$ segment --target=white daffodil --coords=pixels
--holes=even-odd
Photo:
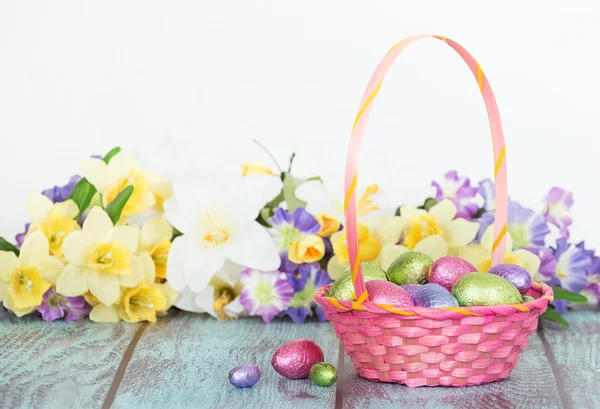
[[[140,243],[140,252],[146,252],[151,258],[155,266],[155,277],[161,279],[166,279],[166,272],[168,256],[171,246],[171,241],[173,234],[173,228],[163,216],[158,216],[146,221],[141,228]]]
[[[399,255],[409,250],[401,246],[395,245],[399,240],[406,221],[400,217],[383,217],[385,218],[368,219],[358,223],[357,229],[359,245],[360,262],[367,262],[380,265],[385,269]],[[343,230],[332,235],[331,240],[334,252],[334,256],[330,260],[327,267],[329,275],[334,280],[338,278],[345,270],[349,268],[349,259],[348,248],[346,238],[346,231]]]
[[[279,267],[280,259],[272,239],[264,227],[255,221],[262,207],[279,193],[282,181],[277,177],[266,175],[254,175],[242,177],[239,173],[234,174],[218,171],[213,173],[195,172],[188,172],[177,178],[174,183],[174,197],[165,202],[166,216],[169,222],[184,234],[173,241],[167,264],[167,280],[176,291],[183,291],[187,285],[194,294],[204,291],[215,274],[223,267],[226,259],[243,266],[265,271],[275,270]]]
[[[80,162],[80,166],[84,177],[102,194],[102,204],[105,206],[115,199],[120,192],[129,186],[134,186],[133,192],[122,211],[121,217],[126,220],[129,216],[136,215],[156,204],[156,198],[151,186],[152,178],[141,171],[139,162],[133,153],[123,150],[115,155],[110,161],[108,165],[101,159],[93,158],[87,159]]]
[[[20,317],[31,312],[41,304],[43,295],[56,281],[64,266],[60,259],[49,255],[49,243],[43,233],[38,231],[33,233],[26,238],[21,248],[19,258],[12,252],[0,251],[0,300],[6,308],[12,311]]]
[[[136,253],[138,248],[139,230],[136,226],[120,226],[114,227],[107,213],[99,207],[94,207],[90,212],[80,231],[73,231],[63,240],[63,252],[65,257],[70,263],[64,270],[57,280],[57,292],[62,295],[69,296],[77,296],[82,295],[89,291],[102,303],[109,307],[120,299],[121,287],[133,288],[137,286],[144,278],[144,269],[143,256],[138,257]],[[153,264],[150,256],[146,254],[147,258]]]
[[[468,221],[462,218],[454,218],[458,210],[452,201],[445,199],[433,206],[428,211],[408,206],[400,207],[401,217],[405,220],[402,245],[409,250],[427,254],[435,260],[443,256],[455,254],[458,248],[465,246],[475,238],[479,227],[478,223]]]
[[[36,231],[41,231],[48,240],[51,254],[61,258],[63,254],[62,244],[65,237],[73,231],[80,230],[80,227],[75,219],[79,211],[78,207],[71,199],[60,203],[54,203],[47,197],[41,194],[33,194],[28,197],[26,205],[26,210],[31,222],[28,234],[29,235]]]
[[[480,244],[472,244],[457,249],[457,255],[469,261],[480,271],[485,272],[489,270],[491,266],[492,249],[494,240],[494,225],[492,224],[486,230],[481,240]],[[506,234],[506,246],[505,250],[504,263],[509,264],[516,264],[526,269],[532,277],[538,272],[540,265],[540,259],[536,255],[529,251],[524,249],[513,250],[513,242],[510,234]]]
[[[317,217],[323,214],[327,214],[338,221],[343,223],[344,219],[344,201],[345,199],[343,177],[338,179],[330,180],[323,177],[323,182],[318,180],[308,181],[301,184],[296,188],[295,194],[297,198],[307,203],[306,210]],[[358,186],[356,193],[357,203],[357,216],[359,220],[371,218],[389,217],[394,215],[394,209],[388,206],[384,206],[379,185],[375,184],[371,184],[366,186]]]

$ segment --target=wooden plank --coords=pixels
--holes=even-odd
[[[565,317],[571,325],[570,329],[565,329],[545,324],[542,334],[542,339],[547,342],[553,356],[559,383],[559,390],[563,390],[566,397],[565,407],[577,409],[582,408],[591,409],[600,407],[600,311],[585,306],[581,311],[567,313]]]
[[[529,337],[529,345],[521,356],[517,365],[509,377],[501,382],[463,388],[451,387],[431,387],[409,388],[403,385],[371,382],[354,374],[351,360],[346,357],[344,364],[344,376],[339,380],[343,402],[337,402],[337,407],[348,409],[368,408],[387,409],[409,408],[430,409],[456,409],[469,408],[473,409],[554,408],[563,408],[556,390],[556,382],[550,365],[546,357],[539,335],[535,334]]]
[[[144,336],[138,344],[122,381],[112,408],[153,408],[157,407],[180,408],[229,408],[325,409],[334,407],[336,389],[316,386],[309,380],[288,380],[278,375],[270,366],[270,360],[274,351],[286,341],[301,338],[309,338],[318,343],[323,350],[327,361],[337,366],[338,356],[338,344],[330,324],[314,322],[302,324],[292,324],[288,319],[275,321],[268,325],[257,319],[244,319],[226,322],[219,322],[205,315],[175,312],[146,329]],[[258,365],[262,372],[262,378],[256,386],[248,389],[237,389],[230,385],[227,377],[230,369],[241,363],[252,363]]]
[[[27,317],[18,319],[8,312],[0,310],[0,397],[0,408],[31,408],[35,407],[54,408],[100,408],[110,386],[123,354],[138,326],[129,324],[109,325],[97,324],[86,320],[70,323],[58,322],[44,322],[40,317]]]

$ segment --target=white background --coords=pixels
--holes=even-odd
[[[1,170],[0,235],[12,238],[26,220],[24,205],[28,194],[65,181],[78,170],[78,160],[91,154],[103,154],[115,145],[136,148],[165,132],[179,140],[190,154],[240,161],[259,160],[267,163],[268,158],[251,144],[252,137],[260,140],[284,163],[292,150],[298,154],[296,168],[301,177],[314,174],[341,175],[350,127],[365,87],[375,67],[389,47],[409,34],[438,33],[460,42],[479,60],[496,94],[505,127],[510,195],[525,205],[538,209],[542,196],[555,184],[575,193],[573,236],[599,247],[598,178],[600,91],[600,4],[594,1],[504,1],[495,3],[478,1],[274,1],[270,2],[224,1],[14,1],[0,2],[0,164]],[[404,53],[387,78],[372,115],[361,164],[362,182],[380,182],[397,204],[415,203],[431,193],[430,180],[455,167],[477,181],[493,174],[492,152],[485,111],[475,81],[461,59],[442,43],[432,38],[412,46]]]

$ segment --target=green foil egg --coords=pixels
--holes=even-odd
[[[351,271],[349,268],[334,282],[331,285],[327,295],[337,299],[350,301],[354,300],[354,287],[352,282]],[[386,274],[382,268],[372,263],[361,263],[365,283],[366,282],[372,280],[384,280],[388,281]]]
[[[535,298],[530,296],[524,296],[523,299],[523,303],[527,303],[533,301],[535,301]]]
[[[498,276],[484,272],[474,272],[467,274],[460,278],[453,288],[452,293],[457,300],[460,306],[487,306],[500,305],[519,304],[523,302],[523,298],[515,286],[507,280]]]
[[[429,274],[433,261],[431,257],[425,254],[416,252],[407,252],[402,254],[392,262],[388,269],[387,274],[390,281],[398,285],[413,284],[423,284],[427,283]]]
[[[337,370],[331,365],[327,363],[323,362],[319,362],[312,366],[310,373],[310,377],[313,382],[317,385],[327,387],[332,385],[336,382],[337,378]]]

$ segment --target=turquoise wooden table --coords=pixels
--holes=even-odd
[[[94,324],[88,321],[68,324],[61,322],[47,323],[35,318],[16,319],[6,312],[0,312],[0,408],[128,408],[239,408],[266,409],[289,408],[297,409],[404,408],[436,409],[453,408],[600,408],[600,311],[588,308],[566,315],[572,326],[566,330],[546,324],[529,340],[529,345],[509,378],[501,382],[466,388],[423,388],[411,389],[401,385],[373,383],[354,375],[350,361],[344,355],[329,323],[312,322],[297,326],[283,319],[266,326],[255,318],[220,323],[205,316],[175,311],[155,324]],[[316,386],[308,380],[287,380],[275,373],[270,366],[270,358],[275,349],[283,343],[294,338],[312,338],[323,348],[326,360],[339,368],[339,380],[334,386],[327,388]],[[227,373],[238,363],[256,363],[263,371],[263,379],[252,389],[237,389],[228,384]]]

